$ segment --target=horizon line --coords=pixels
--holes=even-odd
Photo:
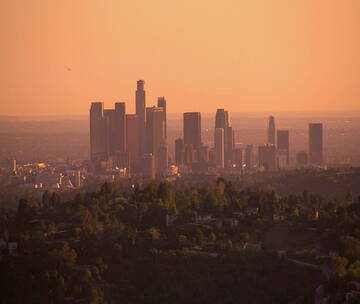
[[[344,109],[342,110],[278,110],[272,111],[268,110],[260,111],[228,111],[232,114],[257,114],[268,113],[266,114],[273,113],[321,113],[351,112],[360,112],[360,109]],[[0,118],[8,118],[31,117],[68,117],[77,116],[79,117],[88,116],[88,114],[28,114],[30,115],[24,114],[0,114]],[[191,112],[199,112],[205,115],[213,115],[215,111],[213,112],[191,111],[185,111],[181,112],[168,112],[167,115],[180,115],[184,113]],[[137,114],[135,113],[125,113],[128,114]]]

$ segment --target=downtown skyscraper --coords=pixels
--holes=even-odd
[[[131,170],[131,174],[132,173],[138,172],[139,168],[139,160],[140,162],[139,153],[140,149],[139,130],[139,122],[138,115],[134,114],[127,114],[126,117],[126,139],[127,139],[126,143],[127,151],[129,154]]]
[[[260,145],[258,148],[258,167],[263,169],[266,171],[274,171],[277,169],[276,162],[276,149],[275,145],[269,144],[265,144],[267,145]]]
[[[309,162],[311,165],[315,165],[319,166],[323,165],[323,124],[321,123],[310,123],[309,126]]]
[[[158,97],[157,104],[158,107],[163,108],[163,113],[164,129],[164,134],[166,142],[167,140],[167,103],[165,97]]]
[[[157,175],[163,174],[167,167],[167,149],[165,133],[164,108],[155,106],[146,108],[146,118],[147,116],[146,125],[146,153],[154,155],[155,160],[155,170]]]
[[[131,174],[142,175],[146,177],[160,176],[167,173],[168,161],[166,119],[166,100],[163,96],[158,98],[158,107],[150,107],[146,108],[145,98],[144,83],[143,79],[137,82],[137,88],[135,96],[136,108],[136,114],[126,114],[126,104],[118,101],[113,109],[104,109],[104,104],[101,102],[95,102],[91,104],[90,113],[90,158],[92,162],[92,166],[95,171],[108,170],[120,170],[127,175]]]
[[[114,155],[118,152],[126,152],[126,123],[125,114],[126,112],[125,103],[121,102],[117,102],[115,105],[115,109],[104,109],[104,115],[107,119],[108,129],[109,151],[109,155]]]
[[[184,141],[182,138],[179,138],[175,140],[175,163],[178,165],[183,165],[184,163],[185,150]]]
[[[224,166],[228,168],[233,166],[233,160],[234,138],[234,133],[229,121],[229,116],[228,112],[223,109],[217,109],[215,119],[215,147],[216,145],[216,129],[223,129],[224,131]]]
[[[247,144],[245,150],[245,169],[248,171],[252,170],[252,169],[254,165],[254,158],[253,145],[251,144]]]
[[[290,151],[289,134],[289,130],[277,130],[277,154],[278,168],[285,168],[289,166],[290,164]]]
[[[94,164],[98,167],[101,162],[107,162],[111,161],[112,164],[128,168],[128,156],[126,152],[126,130],[125,107],[125,103],[115,103],[115,109],[104,109],[104,106],[102,102],[92,102],[90,110],[90,157]]]
[[[276,141],[275,135],[276,136],[275,122],[275,118],[272,116],[270,116],[268,120],[267,138],[267,143],[273,145],[275,145]]]
[[[215,166],[218,168],[224,168],[225,160],[225,133],[223,128],[216,128],[215,131]]]
[[[145,153],[146,149],[146,93],[144,89],[144,84],[145,84],[144,80],[138,80],[137,83],[137,87],[135,95],[136,111],[136,113],[138,117],[139,129],[138,127],[139,135],[140,148],[139,151],[139,157],[140,157]]]
[[[201,138],[201,113],[199,112],[187,112],[183,114],[183,128],[184,144],[187,145],[192,145],[193,148],[196,149],[200,148],[202,143]]]
[[[180,138],[175,141],[175,157],[177,165],[188,165],[193,164],[200,161],[201,147],[202,143],[201,138],[201,112],[184,112],[183,115],[183,139]]]
[[[109,152],[109,147],[107,129],[107,121],[104,115],[104,104],[101,102],[92,102],[90,110],[90,159],[93,161],[99,160],[103,160],[107,159]]]

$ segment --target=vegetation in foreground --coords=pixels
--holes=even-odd
[[[343,303],[346,298],[355,300],[360,279],[360,199],[347,195],[343,201],[338,202],[308,194],[281,196],[272,191],[236,187],[227,180],[219,179],[214,183],[204,184],[200,187],[190,184],[166,183],[150,184],[142,189],[120,184],[104,184],[99,191],[77,194],[73,199],[65,199],[59,194],[45,192],[41,200],[20,200],[17,210],[2,209],[0,215],[1,260],[0,265],[0,303],[228,303],[313,303],[315,297],[328,299],[328,303]]]

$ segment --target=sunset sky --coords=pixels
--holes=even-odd
[[[49,115],[88,114],[90,101],[104,101],[108,108],[116,101],[126,101],[128,112],[134,112],[134,92],[137,79],[144,79],[148,105],[155,104],[157,96],[166,96],[170,113],[189,111],[215,112],[216,108],[223,107],[233,112],[254,111],[279,111],[360,109],[360,0],[130,0],[0,0],[0,115]]]

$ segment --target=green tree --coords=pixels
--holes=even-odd
[[[360,279],[360,260],[358,260],[351,265],[350,266],[348,270],[348,271],[350,275],[353,279],[358,280]]]
[[[160,230],[154,227],[152,227],[147,230],[147,234],[150,239],[154,241],[155,240],[159,240],[161,236]]]
[[[216,209],[218,206],[218,200],[214,192],[209,192],[206,197],[204,202],[205,208],[206,210],[210,211]]]
[[[360,240],[354,237],[350,236],[347,236],[342,239],[342,254],[347,257],[351,259],[359,259],[360,257]]]
[[[204,239],[204,234],[202,230],[198,228],[197,228],[195,232],[195,235],[194,236],[196,241],[199,246],[202,246]]]
[[[217,238],[215,233],[213,232],[211,232],[209,236],[209,240],[213,242],[215,242]]]
[[[76,251],[70,247],[69,247],[68,243],[64,243],[62,247],[58,249],[55,249],[50,252],[50,256],[52,260],[56,265],[61,266],[71,267],[75,265],[77,257]]]

